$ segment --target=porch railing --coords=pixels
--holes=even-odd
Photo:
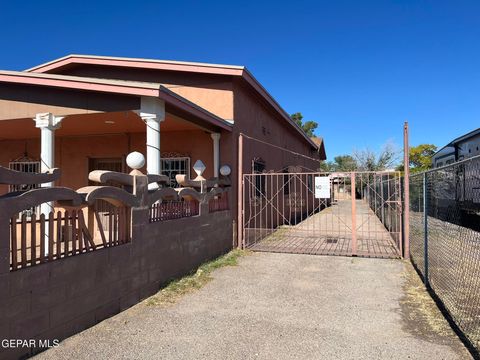
[[[33,216],[28,219],[25,213],[19,218],[15,217],[10,220],[10,267],[12,271],[39,264],[96,250],[101,248],[115,246],[130,242],[130,209],[125,207],[113,208],[108,214],[103,214],[109,221],[105,229],[98,213],[91,214],[90,229],[85,219],[89,216],[87,211],[79,209],[62,212],[50,212],[47,217],[43,213],[39,217]]]
[[[228,210],[229,208],[229,204],[228,199],[227,192],[225,192],[209,200],[209,211],[210,213],[220,211]]]
[[[166,201],[159,203],[153,204],[150,208],[149,219],[150,223],[168,220],[178,219],[183,218],[195,216],[199,215],[199,201],[194,201],[177,200],[173,201]]]

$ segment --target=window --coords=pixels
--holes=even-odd
[[[187,178],[190,178],[190,157],[166,157],[161,159],[161,170],[162,174],[167,176],[170,180],[170,187],[179,187],[179,185],[176,181],[176,175],[178,174],[183,175],[187,175]]]
[[[442,167],[443,166],[443,162],[437,162],[437,167]]]
[[[9,169],[16,171],[24,172],[29,173],[40,173],[40,162],[30,159],[26,156],[22,157],[9,163]],[[20,185],[9,185],[9,192],[18,191],[24,191],[34,189],[40,186],[37,184],[24,184]]]
[[[26,155],[9,163],[9,169],[22,172],[29,173],[40,173],[41,167],[40,162],[29,158],[27,155]],[[9,192],[23,191],[27,191],[33,189],[39,188],[39,184],[22,184],[18,185],[9,185]],[[34,214],[39,213],[39,207],[33,207],[23,211],[19,214],[19,218],[24,214],[26,214],[27,218],[31,218]]]
[[[255,160],[254,158],[252,165],[253,170],[252,168],[254,174],[258,174],[255,177],[255,190],[254,192],[256,197],[259,197],[265,194],[265,175],[262,174],[265,172],[265,162],[260,158],[256,158]]]
[[[448,165],[454,163],[454,159],[450,159],[446,161],[446,165]]]
[[[119,157],[117,158],[89,158],[89,169],[88,173],[95,170],[101,170],[119,172],[125,172],[124,158]],[[117,183],[110,183],[106,185],[121,187],[123,186]],[[95,182],[89,181],[89,186],[95,186],[100,185]]]

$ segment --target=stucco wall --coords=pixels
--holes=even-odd
[[[313,151],[311,147],[301,135],[289,125],[281,116],[268,106],[262,98],[254,93],[239,81],[236,81],[234,88],[234,97],[235,121],[234,130],[236,134],[242,133],[271,144],[314,158],[318,159],[318,154]],[[293,165],[297,166],[300,165],[313,170],[317,170],[320,162],[307,159],[273,147],[249,140],[245,140],[244,149],[244,163],[243,170],[248,173],[252,173],[251,162],[255,157],[261,157],[265,162],[267,170],[274,170],[279,171],[285,167]]]
[[[161,71],[145,69],[136,69],[118,68],[102,66],[93,66],[77,66],[71,69],[65,70],[63,74],[78,76],[94,77],[137,81],[156,82],[164,85],[172,91],[189,100],[220,117],[224,119],[233,119],[233,93],[231,78],[226,76],[214,75],[195,73],[183,73],[172,71]]]
[[[232,243],[231,215],[229,211],[218,212],[209,214],[207,205],[206,211],[201,211],[201,216],[149,224],[145,210],[133,210],[133,231],[131,243],[79,255],[0,275],[0,339],[63,339],[95,324],[135,304],[154,293],[169,280],[186,274],[202,263],[231,249]],[[0,358],[14,359],[31,354],[29,349],[7,350],[0,348]]]

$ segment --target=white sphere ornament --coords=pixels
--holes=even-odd
[[[231,169],[228,165],[224,165],[222,166],[221,166],[220,170],[220,174],[223,176],[227,176],[231,174]]]
[[[145,158],[143,154],[139,152],[134,151],[129,154],[126,158],[126,162],[129,167],[135,170],[137,170],[141,168],[145,165]]]

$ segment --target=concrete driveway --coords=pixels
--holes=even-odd
[[[60,346],[38,355],[38,359],[467,359],[471,357],[448,325],[424,290],[409,264],[400,260],[371,259],[266,253],[254,253],[241,259],[239,266],[222,268],[214,272],[214,279],[201,289],[184,296],[175,305],[161,306],[150,306],[143,303],[62,342]]]

